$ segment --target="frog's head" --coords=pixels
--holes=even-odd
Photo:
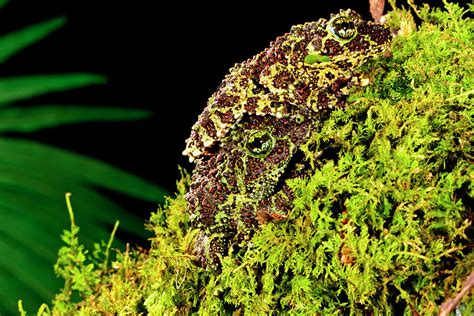
[[[308,137],[309,131],[313,128],[309,119],[288,117],[277,118],[270,115],[262,116],[245,114],[239,124],[233,127],[229,134],[220,145],[220,150],[229,155],[227,160],[223,165],[223,172],[228,177],[222,177],[223,182],[230,176],[234,178],[239,194],[255,202],[267,199],[279,189],[278,185],[289,164],[299,147]]]
[[[332,66],[325,63],[338,64],[346,69],[357,69],[361,64],[387,50],[388,50],[391,40],[391,33],[388,26],[370,21],[365,21],[354,11],[349,9],[347,10],[342,10],[337,14],[332,14],[329,20],[321,19],[317,22],[312,22],[293,27],[292,33],[303,42],[307,46],[301,51],[306,53],[303,60],[306,66],[314,65],[317,69],[319,63],[324,67]]]
[[[316,112],[323,110],[345,106],[345,100],[352,87],[366,83],[361,79],[360,67],[368,61],[380,56],[390,48],[391,34],[388,26],[382,24],[364,20],[355,12],[349,9],[330,16],[330,20],[322,19],[317,21],[294,26],[289,33],[276,40],[276,44],[266,52],[265,59],[273,62],[265,64],[259,75],[259,83],[267,89],[274,100],[287,102],[301,107],[310,108]],[[282,53],[286,56],[283,60],[275,58]]]
[[[196,168],[192,178],[191,189],[186,196],[188,203],[188,210],[193,220],[202,229],[197,244],[196,251],[204,266],[212,262],[218,262],[217,255],[225,253],[230,240],[236,241],[241,236],[249,236],[263,216],[267,219],[284,219],[289,207],[285,200],[285,181],[291,177],[290,173],[296,163],[301,161],[296,153],[301,145],[308,139],[313,123],[309,120],[300,120],[289,117],[279,118],[272,116],[245,115],[238,125],[234,126],[227,137],[213,149],[212,153],[196,161]]]

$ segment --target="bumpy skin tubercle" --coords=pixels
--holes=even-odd
[[[274,219],[284,219],[291,206],[292,193],[286,184],[286,180],[308,174],[310,168],[300,148],[306,144],[319,123],[331,109],[344,107],[349,90],[352,86],[360,84],[358,68],[367,61],[384,53],[390,47],[391,35],[387,26],[362,20],[358,14],[351,10],[342,11],[328,20],[324,19],[292,27],[291,32],[278,38],[264,51],[240,64],[236,64],[213,95],[193,128],[184,153],[195,163],[190,190],[187,194],[188,210],[200,232],[195,251],[203,266],[217,266],[219,262],[218,256],[226,253],[230,243],[239,244],[249,239],[259,223]]]

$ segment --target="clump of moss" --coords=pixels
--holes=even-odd
[[[406,32],[394,39],[391,58],[377,61],[366,67],[372,83],[362,91],[354,91],[347,109],[334,111],[326,122],[314,142],[323,144],[330,143],[340,149],[335,157],[319,162],[319,167],[311,178],[291,180],[291,185],[295,192],[294,208],[286,221],[267,223],[252,239],[251,246],[223,258],[221,271],[207,271],[197,266],[190,250],[198,233],[190,225],[183,196],[189,179],[186,175],[178,184],[178,194],[152,216],[148,225],[155,233],[150,250],[129,250],[119,254],[111,269],[105,271],[103,263],[95,266],[101,272],[93,275],[89,287],[73,286],[82,279],[77,275],[65,277],[76,280],[53,303],[52,310],[42,307],[41,314],[74,312],[86,315],[100,313],[139,314],[269,314],[276,311],[297,314],[435,314],[441,303],[458,292],[464,279],[474,267],[473,236],[473,127],[473,21],[463,17],[463,10],[455,4],[446,3],[444,9],[416,8],[422,22],[416,31]],[[407,11],[393,10],[390,21],[401,27],[414,21]],[[473,295],[464,297],[461,309],[467,314],[474,312]],[[83,273],[91,278],[91,270]]]

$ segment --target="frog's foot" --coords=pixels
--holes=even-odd
[[[277,212],[273,212],[268,210],[260,210],[256,212],[257,219],[259,224],[265,224],[271,221],[275,220],[280,221],[280,220],[284,220],[288,217],[287,216],[286,214],[282,214]]]
[[[340,251],[340,260],[343,265],[352,265],[356,260],[356,259],[351,253],[351,249],[345,245],[343,244]]]
[[[225,255],[228,251],[227,247],[228,242],[226,238],[220,234],[215,234],[211,236],[206,235],[205,233],[201,231],[197,239],[194,250],[194,254],[197,258],[200,266],[204,268],[209,268],[213,270],[217,269],[220,265],[221,257]]]

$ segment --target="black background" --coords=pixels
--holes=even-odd
[[[192,126],[210,96],[233,64],[245,60],[265,48],[271,40],[288,31],[292,25],[325,17],[341,8],[354,8],[365,18],[370,19],[368,1],[293,1],[282,4],[271,2],[249,2],[233,1],[216,4],[146,1],[27,1],[13,0],[0,13],[0,29],[4,33],[57,16],[69,17],[66,26],[41,42],[17,55],[0,68],[1,76],[66,72],[92,72],[108,76],[108,84],[38,98],[32,103],[96,104],[147,109],[154,113],[153,118],[133,123],[83,124],[44,130],[27,137],[95,157],[130,171],[173,191],[178,177],[178,164],[191,170],[191,166],[181,154]],[[135,206],[130,209],[149,209],[149,206]]]

